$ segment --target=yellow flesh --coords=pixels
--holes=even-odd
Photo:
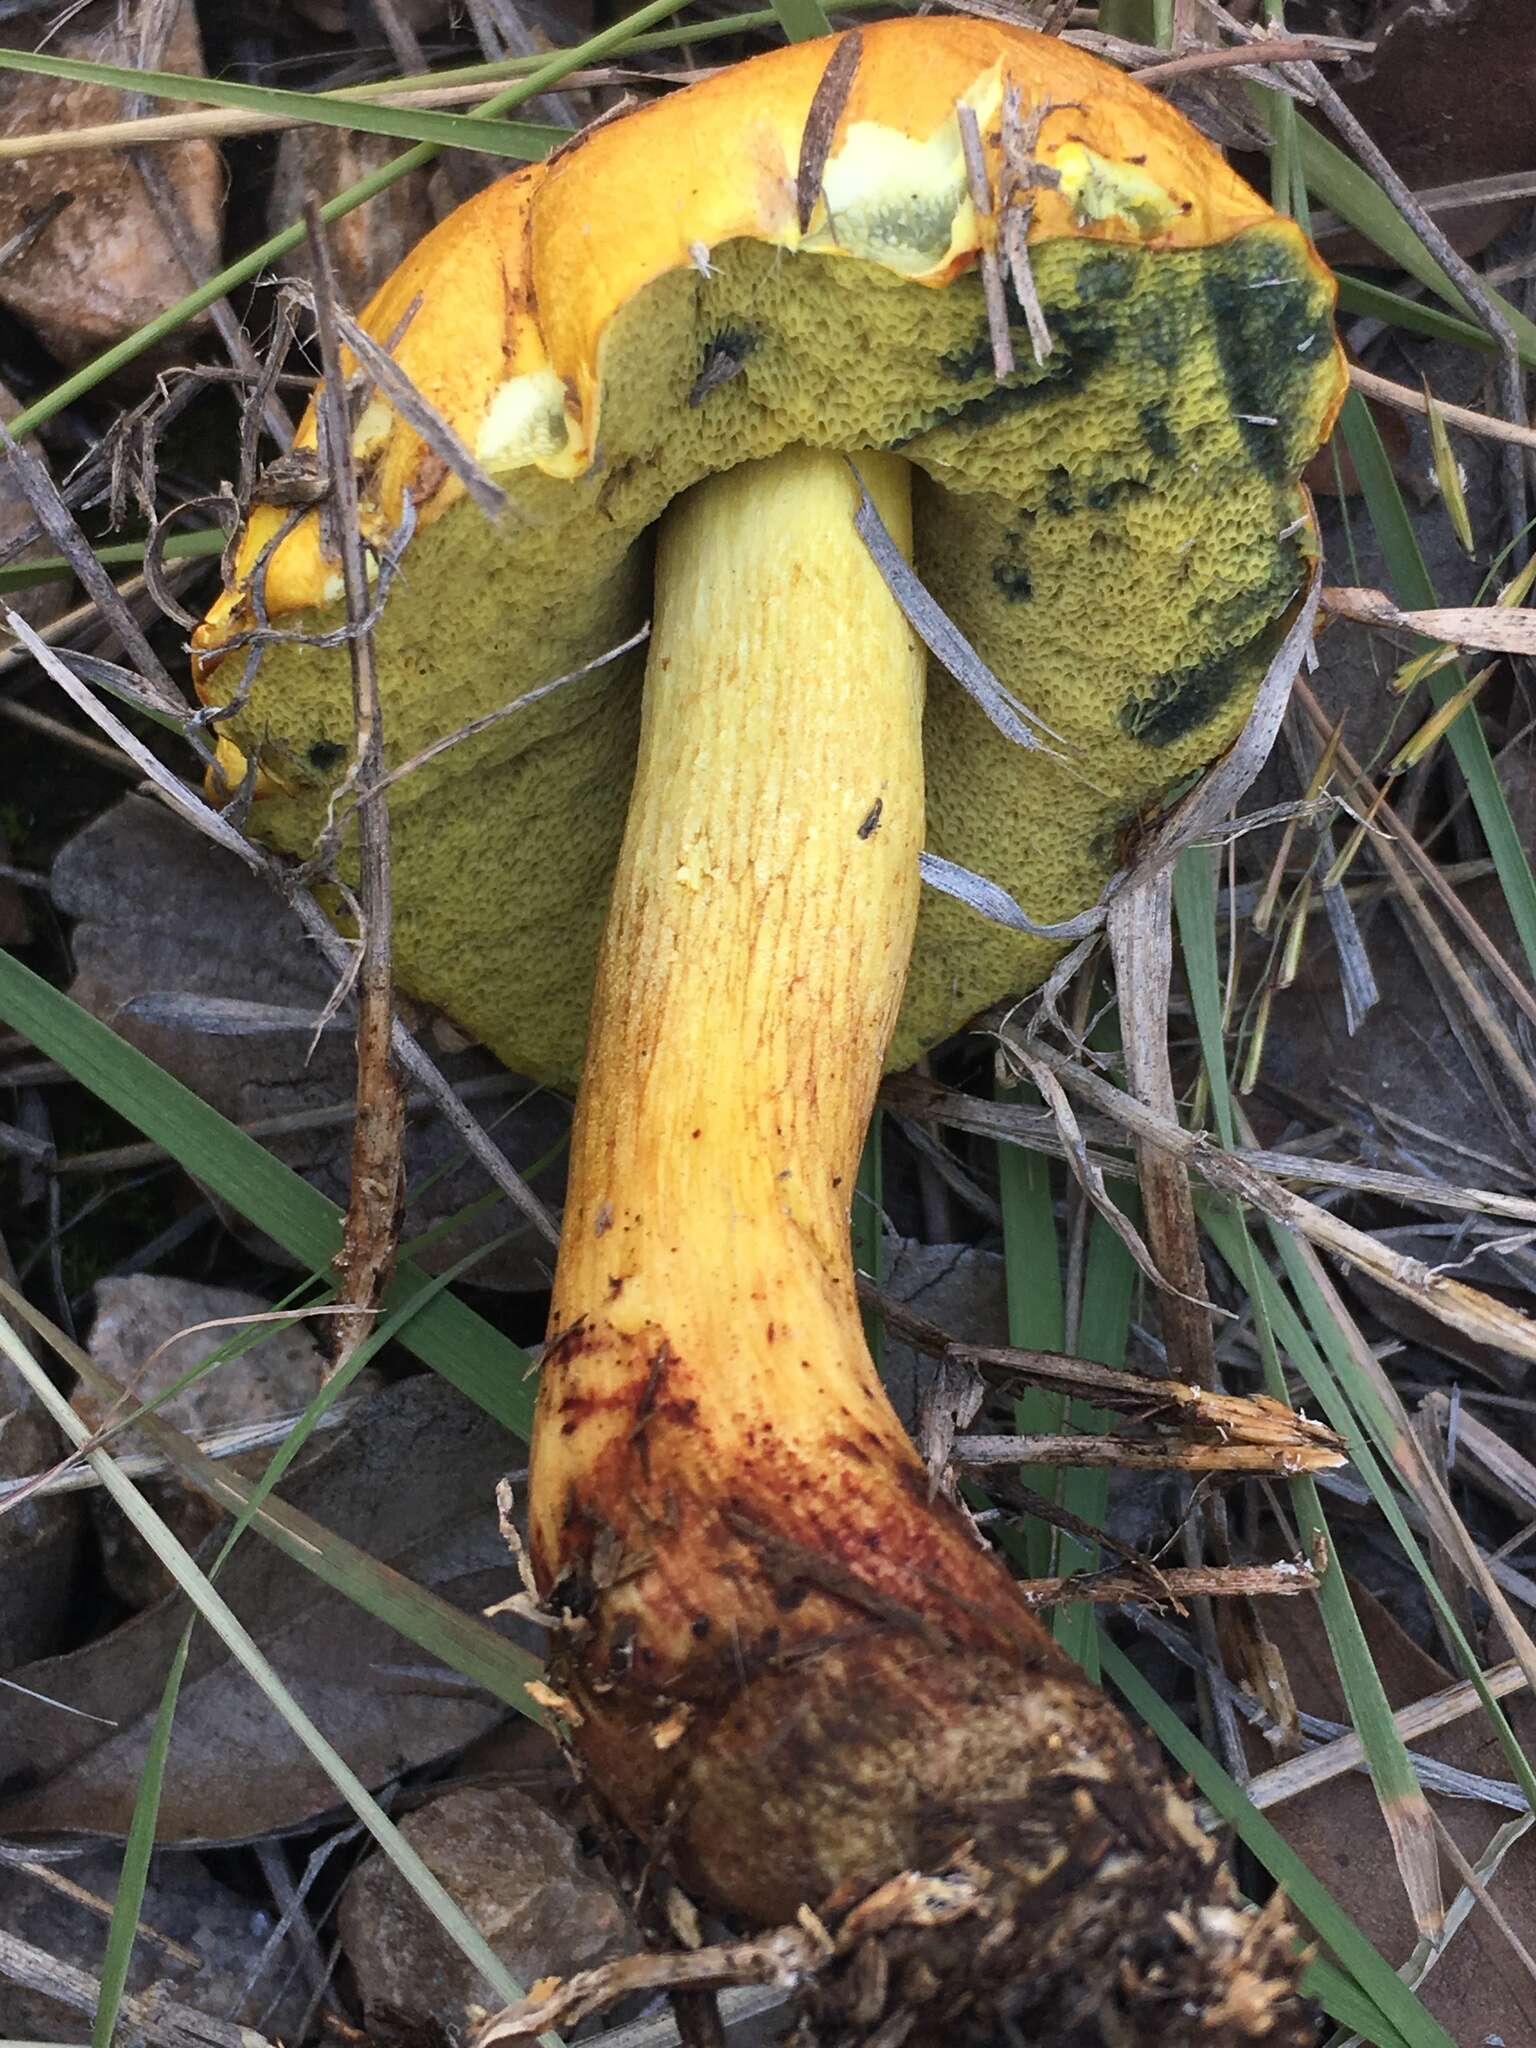
[[[604,1625],[630,1612],[675,1678],[688,1655],[707,1655],[687,1627],[696,1612],[734,1612],[746,1639],[762,1624],[749,1589],[712,1596],[698,1557],[726,1483],[749,1488],[755,1458],[773,1470],[775,1495],[797,1469],[813,1484],[838,1461],[828,1442],[855,1431],[881,1467],[916,1463],[867,1357],[854,1291],[847,1223],[858,1153],[903,985],[916,910],[923,809],[921,653],[852,526],[856,486],[841,458],[795,450],[696,487],[666,515],[658,551],[658,604],[637,776],[602,952],[550,1326],[580,1332],[545,1358],[530,1502],[536,1560],[547,1583],[590,1539],[589,1511],[637,1549],[665,1497],[675,1526],[651,1569],[608,1598]],[[871,456],[860,466],[894,536],[909,537],[907,465]],[[854,1526],[860,1510],[838,1491],[830,1505]],[[648,1392],[644,1447],[635,1423]]]
[[[745,241],[714,251],[715,275],[668,275],[614,318],[604,349],[603,463],[573,483],[522,470],[507,477],[516,510],[498,527],[461,502],[411,543],[404,599],[387,605],[376,636],[392,760],[613,645],[647,616],[649,523],[697,478],[796,441],[851,450],[898,442],[917,471],[916,564],[936,597],[1026,704],[1083,750],[1069,765],[1019,754],[941,672],[929,674],[927,845],[1001,883],[1041,922],[1081,911],[1117,863],[1117,829],[1230,741],[1245,715],[1278,619],[1305,574],[1294,475],[1333,396],[1328,297],[1293,226],[1277,222],[1210,251],[1158,252],[1065,241],[1036,247],[1035,272],[1057,349],[1038,371],[1019,330],[1021,370],[1006,390],[995,388],[975,277],[929,291],[847,257],[792,256]],[[642,657],[637,655],[568,688],[402,782],[392,794],[399,972],[408,989],[443,1006],[516,1068],[570,1085],[579,1069],[598,931],[631,772]],[[280,648],[269,654],[236,735],[294,794],[258,807],[261,830],[288,851],[308,852],[351,740],[345,653]],[[1037,981],[1055,953],[927,891],[894,1064],[903,1064],[990,1002]],[[688,404],[711,353],[729,341],[745,350],[741,373]]]

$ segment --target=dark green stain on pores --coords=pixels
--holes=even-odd
[[[1137,417],[1142,437],[1149,452],[1158,462],[1171,462],[1179,451],[1177,438],[1168,418],[1166,401],[1156,400],[1142,407]]]
[[[339,768],[347,758],[347,748],[339,743],[327,741],[315,741],[306,750],[307,763],[319,774],[326,775]]]
[[[1293,422],[1305,416],[1304,397],[1331,340],[1330,308],[1315,281],[1303,271],[1289,241],[1254,232],[1217,251],[1201,276],[1231,410],[1248,456],[1262,475],[1277,480],[1292,473],[1297,464],[1291,442]]]
[[[1250,665],[1242,651],[1227,651],[1153,678],[1144,693],[1128,702],[1119,714],[1119,724],[1134,739],[1153,748],[1167,746],[1207,722],[1232,695],[1248,673]]]

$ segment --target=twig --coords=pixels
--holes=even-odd
[[[168,1998],[160,1986],[142,1994],[123,1993],[119,2010],[120,2024],[156,2048],[270,2048],[264,2037],[249,2027],[217,2018]],[[95,2015],[101,2003],[101,1980],[0,1929],[0,1978],[26,1987],[89,2017]]]
[[[1536,451],[1536,429],[1436,398],[1433,405],[1447,425],[1490,439]],[[1398,410],[1424,416],[1429,413],[1430,405],[1423,392],[1378,375],[1352,362],[1349,366],[1349,381],[1364,397],[1376,399]]]
[[[1037,1610],[1086,1599],[1094,1604],[1181,1605],[1188,1599],[1218,1597],[1292,1597],[1316,1593],[1319,1580],[1308,1566],[1283,1562],[1275,1565],[1236,1565],[1158,1568],[1152,1575],[1117,1568],[1016,1582],[1018,1593]]]
[[[1276,37],[1262,38],[1258,43],[1197,51],[1129,66],[1132,75],[1142,84],[1157,89],[1180,78],[1211,73],[1261,69],[1277,64],[1326,61],[1345,62],[1356,56],[1375,54],[1375,43],[1327,37]]]
[[[976,112],[962,101],[956,105],[956,115],[963,152],[969,196],[977,216],[981,239],[979,265],[995,377],[999,383],[1014,373],[1016,367],[1002,278],[995,245],[996,229],[993,196]]]
[[[356,1119],[352,1148],[350,1189],[339,1266],[341,1299],[355,1312],[337,1328],[334,1361],[343,1365],[367,1333],[393,1272],[404,1193],[405,1092],[392,1050],[393,998],[392,901],[388,805],[374,795],[357,804],[361,957],[358,971]],[[361,626],[368,612],[368,586],[338,325],[335,270],[319,209],[312,200],[305,206],[315,287],[314,302],[324,381],[317,402],[324,456],[329,469],[348,622],[355,629],[348,643],[356,737],[354,756],[341,788],[378,783],[384,774],[383,718],[371,634]]]

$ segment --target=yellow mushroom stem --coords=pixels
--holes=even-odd
[[[796,449],[695,486],[662,521],[639,767],[600,960],[533,1450],[530,1509],[534,1561],[545,1602],[566,1618],[552,1660],[575,1748],[595,1788],[659,1859],[713,1906],[764,1925],[964,1853],[987,1864],[987,1911],[1017,1915],[990,1943],[993,1974],[1080,2000],[1093,1951],[1111,1988],[1134,1980],[1141,1920],[1155,1950],[1181,1913],[1200,1967],[1165,1986],[1176,2006],[1205,2010],[1207,1948],[1229,1957],[1248,1939],[1210,1845],[1113,1709],[1059,1650],[966,1522],[931,1486],[875,1372],[861,1331],[848,1234],[855,1170],[907,970],[923,837],[922,654],[853,527],[858,485],[842,457]],[[911,547],[907,465],[890,456],[859,455],[859,470],[894,538]],[[976,1998],[965,1958],[933,1968]]]

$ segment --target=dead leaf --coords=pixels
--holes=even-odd
[[[1407,1958],[1416,1936],[1384,1821],[1369,1779],[1356,1772],[1268,1809],[1268,1816],[1369,1938],[1395,1966]],[[1531,2011],[1532,1983],[1484,1910],[1476,1908],[1457,1933],[1418,1994],[1454,2041],[1472,2044],[1501,2036],[1511,2046],[1522,2037],[1519,2015]],[[1265,1611],[1272,1637],[1283,1654],[1299,1708],[1334,1721],[1347,1721],[1347,1712],[1318,1610],[1310,1601],[1274,1603]],[[1400,1708],[1453,1682],[1451,1674],[1415,1645],[1371,1594],[1356,1584],[1351,1589],[1368,1645],[1392,1707]],[[1477,1713],[1414,1742],[1414,1749],[1470,1772],[1501,1780],[1509,1777],[1507,1758],[1484,1717]],[[1536,1946],[1536,1834],[1512,1848],[1490,1890],[1526,1948]],[[1466,1856],[1474,1864],[1509,1813],[1475,1801],[1434,1797],[1431,1804]],[[1504,1703],[1528,1750],[1536,1727],[1536,1710],[1527,1698]],[[1249,1737],[1256,1769],[1274,1761],[1261,1737]],[[1448,1902],[1461,1882],[1448,1862],[1443,1875]]]
[[[242,1333],[235,1319],[268,1313],[271,1304],[253,1294],[155,1275],[133,1274],[98,1282],[89,1350],[97,1364],[141,1403],[168,1387],[199,1362]],[[286,1330],[277,1329],[161,1404],[159,1415],[200,1440],[217,1431],[300,1413],[319,1389],[325,1372],[313,1333],[318,1325],[302,1322]],[[103,1492],[89,1496],[108,1585],[130,1610],[142,1609],[172,1591],[174,1580]],[[227,1524],[225,1516],[206,1499],[170,1479],[144,1482],[146,1495],[187,1548],[196,1550],[214,1528]],[[94,1429],[117,1419],[117,1413],[82,1386],[71,1396],[75,1411]],[[231,1461],[234,1469],[249,1480],[258,1478],[276,1444]],[[117,1448],[152,1449],[135,1431],[118,1436]]]
[[[353,1112],[354,1055],[347,1032],[329,1033],[307,1059],[310,1031],[331,993],[332,975],[268,888],[156,802],[132,796],[87,827],[61,851],[53,870],[54,903],[75,919],[73,997],[231,1120],[242,1124],[336,1112],[325,1123],[262,1136],[269,1148],[343,1208],[347,1200],[347,1147]],[[479,1050],[437,1058],[514,1164],[529,1164],[560,1143],[569,1115],[561,1099],[507,1076],[492,1056]],[[478,1166],[446,1169],[458,1156],[458,1143],[439,1121],[416,1115],[408,1126],[406,1238],[425,1231],[484,1194],[488,1181]],[[473,1267],[472,1284],[533,1291],[548,1285],[547,1247],[504,1202],[451,1230],[422,1255],[423,1266],[438,1271],[491,1238],[510,1232],[510,1241]],[[292,1028],[238,1038],[195,1029],[196,1003],[144,1018],[122,1012],[126,1002],[166,992],[223,1003],[243,1000],[292,1013]],[[537,1184],[545,1200],[558,1201],[562,1173],[552,1170]],[[210,1022],[223,1026],[230,1016],[211,1009]],[[264,1256],[283,1257],[263,1238]],[[439,1173],[422,1195],[411,1191]]]
[[[496,1480],[521,1460],[522,1446],[442,1381],[425,1375],[376,1394],[308,1466],[283,1484],[282,1497],[403,1574],[477,1616],[507,1580],[493,1502]],[[376,1787],[414,1765],[456,1750],[505,1714],[505,1705],[447,1672],[422,1651],[253,1534],[245,1537],[218,1585],[296,1698],[367,1784]],[[46,1832],[125,1834],[169,1659],[186,1623],[186,1602],[177,1594],[80,1651],[26,1667],[15,1676],[41,1698],[9,1697],[0,1724],[0,1831],[10,1835]],[[169,1760],[158,1838],[164,1844],[247,1840],[307,1823],[339,1803],[332,1784],[208,1628],[196,1629]],[[110,1719],[113,1727],[66,1712],[52,1701]]]
[[[1341,94],[1411,188],[1420,191],[1536,168],[1536,129],[1530,114],[1536,95],[1536,16],[1527,0],[1385,0],[1360,27],[1360,34],[1377,41],[1377,54],[1340,85]],[[1514,201],[1461,208],[1436,215],[1451,242],[1464,254],[1473,255],[1520,217],[1529,202]],[[1357,235],[1337,228],[1319,239],[1330,263],[1379,262],[1379,252]]]

